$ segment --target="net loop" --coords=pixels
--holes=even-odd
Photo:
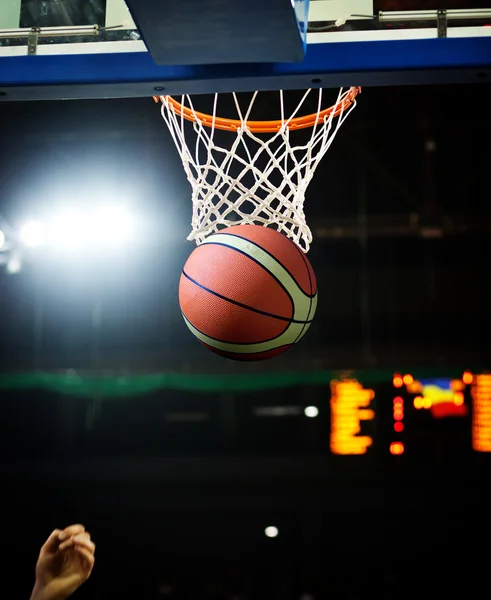
[[[192,187],[192,230],[188,238],[199,244],[209,235],[231,225],[250,224],[270,226],[285,234],[305,252],[309,250],[313,235],[307,224],[304,209],[305,193],[319,163],[331,145],[340,127],[356,105],[356,99],[361,90],[357,87],[340,88],[335,105],[322,109],[323,89],[318,90],[317,112],[304,116],[298,116],[307,98],[314,90],[307,90],[290,116],[285,115],[284,94],[280,92],[280,120],[256,121],[249,118],[258,94],[254,93],[246,110],[241,109],[237,94],[232,94],[238,118],[230,119],[217,116],[218,94],[214,95],[212,115],[195,110],[191,96],[182,96],[180,102],[169,96],[162,96],[155,99],[161,103],[161,112],[181,157],[187,178]],[[296,130],[313,129],[307,139],[294,141]],[[217,140],[217,131],[226,131],[235,134],[232,141],[228,135],[223,143]]]

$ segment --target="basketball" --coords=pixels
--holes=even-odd
[[[200,342],[215,353],[234,360],[251,361],[268,359],[283,353],[302,338],[313,320],[317,303],[317,287],[315,275],[309,261],[301,249],[281,233],[267,227],[252,225],[239,225],[224,229],[208,237],[192,252],[182,271],[179,287],[179,302],[184,319],[189,329]]]

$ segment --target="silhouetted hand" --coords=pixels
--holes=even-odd
[[[65,600],[82,584],[90,577],[94,564],[95,544],[91,541],[90,536],[82,525],[73,525],[63,530],[54,530],[41,549],[36,568],[36,581],[31,600]]]

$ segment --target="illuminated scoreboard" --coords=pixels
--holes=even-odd
[[[380,383],[367,387],[360,381],[354,378],[331,380],[330,412],[331,416],[330,449],[334,455],[366,455],[377,439],[377,448],[385,448],[388,453],[394,456],[413,456],[424,461],[431,456],[438,456],[450,462],[456,456],[471,450],[483,453],[491,453],[491,375],[475,375],[465,370],[460,377],[451,376],[421,377],[396,373],[392,375],[392,386],[381,379]],[[472,420],[472,447],[468,438]],[[374,401],[376,395],[378,399],[376,408]]]
[[[331,424],[330,447],[332,453],[339,455],[361,455],[366,454],[368,449],[373,443],[373,439],[367,435],[361,435],[361,424],[365,421],[372,421],[375,417],[375,412],[370,405],[375,396],[373,389],[366,389],[356,380],[335,381],[331,381]]]

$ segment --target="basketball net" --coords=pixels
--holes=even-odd
[[[335,105],[322,110],[323,90],[317,90],[317,112],[306,116],[298,116],[307,98],[315,90],[307,90],[291,115],[286,116],[283,91],[279,92],[281,119],[274,121],[254,121],[248,120],[259,92],[254,93],[245,112],[240,107],[237,94],[232,94],[238,119],[227,119],[217,116],[218,93],[214,97],[212,115],[196,111],[190,95],[182,96],[180,102],[169,96],[161,96],[161,113],[171,133],[182,160],[187,177],[192,187],[192,231],[187,239],[202,243],[207,236],[229,226],[241,224],[253,224],[273,227],[296,243],[304,252],[308,252],[313,236],[307,224],[304,209],[306,190],[320,161],[331,145],[339,129],[356,104],[356,98],[361,88],[340,89]],[[230,131],[234,138],[227,148],[216,141],[216,130]],[[311,127],[307,141],[294,145],[295,131]],[[190,131],[189,121],[193,123],[193,139],[188,139]]]

